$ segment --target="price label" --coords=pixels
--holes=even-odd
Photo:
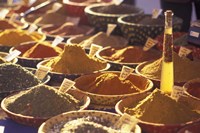
[[[11,61],[19,55],[21,54],[21,52],[17,50],[15,50],[3,58],[5,59],[5,60],[9,62]]]
[[[131,132],[132,129],[135,128],[136,124],[138,123],[138,119],[137,119],[133,116],[127,115],[129,114],[124,113],[120,118],[114,125],[115,128],[120,129],[121,129],[122,132],[126,133]]]
[[[10,12],[9,11],[8,9],[1,9],[0,12],[0,19],[5,19],[6,15]]]
[[[184,92],[184,88],[179,86],[174,86],[171,94],[171,97],[177,101],[181,96],[185,96]]]
[[[59,91],[64,92],[62,93],[66,93],[70,88],[71,90],[71,88],[75,83],[75,82],[70,80],[66,78],[65,78],[62,83],[59,89]]]
[[[42,66],[39,66],[35,73],[35,76],[39,79],[41,80],[44,79],[44,78],[47,74],[50,69],[51,68],[47,67],[40,65]]]
[[[181,57],[185,57],[191,53],[193,51],[185,47],[181,46],[179,50],[178,56],[179,55]]]
[[[4,126],[0,126],[0,133],[4,133],[5,127]]]
[[[148,38],[143,48],[144,51],[148,51],[150,49],[158,43],[158,41],[153,39],[149,37]]]
[[[56,36],[56,37],[52,43],[52,46],[55,47],[65,39],[59,36]]]
[[[190,36],[198,38],[199,37],[199,33],[194,31],[190,31]]]
[[[13,13],[10,18],[9,21],[16,21],[18,19],[19,15],[15,13]]]
[[[127,66],[123,66],[120,74],[120,79],[125,80],[134,70],[134,69]]]
[[[66,21],[71,22],[75,25],[78,25],[80,21],[80,17],[67,17]]]
[[[107,36],[111,36],[110,35],[114,29],[115,29],[117,25],[115,24],[108,24],[107,27],[107,31],[106,32]]]
[[[124,0],[113,0],[113,3],[116,5],[120,5]]]
[[[103,48],[102,47],[102,46],[97,45],[95,44],[91,44],[89,55],[90,57],[94,57],[97,51]]]
[[[32,33],[38,28],[36,24],[31,24],[28,29],[28,32],[31,33]]]
[[[62,6],[62,4],[58,3],[54,3],[52,7],[52,10],[55,12],[61,8]]]
[[[160,14],[162,13],[162,9],[153,9],[152,13],[152,17],[153,19],[157,19]]]

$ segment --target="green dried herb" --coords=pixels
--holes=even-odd
[[[9,91],[25,89],[36,85],[42,82],[31,72],[19,65],[10,63],[2,63],[4,64],[0,64],[0,92],[9,92]]]
[[[69,94],[63,93],[52,87],[45,85],[40,85],[36,86],[31,88],[31,89],[24,92],[20,92],[19,94],[13,96],[6,101],[6,105],[8,109],[9,110],[15,113],[16,113],[28,116],[39,117],[50,117],[69,111],[76,110],[80,109],[81,105],[80,101],[79,101]]]

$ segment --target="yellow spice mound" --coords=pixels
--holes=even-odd
[[[138,87],[133,84],[130,80],[124,79],[126,80],[121,80],[117,74],[111,73],[105,73],[100,75],[92,82],[87,84],[87,86],[82,86],[87,90],[84,90],[93,93],[107,95],[115,95],[128,94],[137,92],[141,91]]]
[[[136,107],[132,108],[126,108],[125,111],[126,112],[130,114],[135,116],[139,119],[146,122],[156,123],[163,124],[178,124],[188,122],[200,118],[200,114],[199,114],[191,109],[187,106],[171,98],[171,97],[157,89],[151,93],[151,94],[141,101],[139,103]]]
[[[20,30],[6,30],[0,33],[0,44],[7,46],[15,46],[20,44],[21,43],[31,41],[35,41],[42,38],[42,36],[38,34],[39,35],[30,34],[26,31]]]
[[[200,67],[200,62],[196,61],[192,61],[187,58],[182,58],[177,54],[175,52],[173,53],[174,57],[174,74],[175,82],[183,82],[196,78],[200,77],[200,72],[199,65]],[[160,79],[161,75],[162,62],[162,58],[159,59],[146,65],[141,69],[141,73],[146,76],[150,78],[156,79]]]
[[[47,67],[51,67],[53,72],[66,73],[71,74],[78,73],[92,73],[92,72],[101,70],[105,68],[106,67],[106,63],[100,61],[95,58],[92,58],[88,56],[82,48],[81,46],[75,45],[66,45],[63,52],[57,57],[51,60],[45,64]]]

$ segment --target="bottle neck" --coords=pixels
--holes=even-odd
[[[170,11],[166,11],[165,14],[165,29],[164,34],[163,49],[163,56],[164,62],[172,62],[173,58],[172,55],[173,57],[173,37],[172,32],[173,34],[172,21],[173,13]]]

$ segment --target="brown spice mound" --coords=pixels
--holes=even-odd
[[[0,20],[0,30],[13,29],[17,28],[18,26],[18,25],[12,22],[5,19],[4,20]]]
[[[112,48],[105,50],[106,51],[99,54],[103,57],[103,58],[108,60],[117,62],[132,63],[138,63],[146,61],[153,60],[157,59],[161,57],[161,53],[158,51],[150,49],[149,51],[143,51],[143,49],[142,47],[132,46],[128,46],[130,47],[120,48]]]
[[[146,122],[156,123],[163,124],[176,124],[185,123],[194,120],[198,119],[200,116],[198,113],[189,108],[185,105],[171,98],[171,97],[157,89],[151,93],[151,94],[141,101],[139,103],[136,107],[132,108],[125,108],[125,112],[132,115],[136,116],[139,119]]]
[[[118,36],[107,36],[107,34],[103,32],[98,32],[98,33],[79,43],[81,46],[86,47],[87,47],[87,48],[91,46],[92,43],[93,45],[93,43],[104,47],[107,46],[119,46],[123,45],[127,43],[127,41]]]
[[[57,47],[52,47],[52,45],[48,42],[40,42],[36,44],[25,52],[22,56],[22,57],[31,58],[44,58],[58,56],[62,51],[62,49],[61,48],[56,46]]]
[[[55,35],[67,36],[68,34],[68,36],[71,35],[75,35],[86,34],[91,28],[87,26],[83,26],[82,24],[82,26],[78,26],[70,22],[67,22],[61,25],[62,26],[57,27],[52,30],[49,31],[48,34]]]
[[[42,35],[34,33],[29,34],[28,31],[18,30],[6,30],[0,33],[0,44],[7,46],[15,46],[20,44],[24,42],[32,41],[36,41],[42,39]]]
[[[57,57],[48,61],[44,66],[51,67],[53,72],[65,73],[72,74],[77,73],[75,74],[86,73],[90,73],[101,70],[105,68],[106,68],[106,63],[99,61],[98,59],[89,57],[82,48],[81,46],[77,45],[65,45],[64,51]]]
[[[111,73],[104,73],[100,75],[99,75],[92,81],[85,86],[84,86],[81,88],[85,91],[97,94],[108,95],[115,95],[128,94],[138,92],[142,90],[140,89],[136,86],[131,81],[127,79],[123,80],[121,80],[117,74]]]
[[[182,58],[177,54],[174,51],[174,74],[175,82],[183,82],[196,78],[200,77],[200,68],[199,70],[200,62],[198,61],[192,61],[186,58]],[[161,77],[162,59],[163,58],[161,58],[157,60],[149,63],[144,66],[141,70],[141,73],[149,78],[156,79],[160,79]]]

